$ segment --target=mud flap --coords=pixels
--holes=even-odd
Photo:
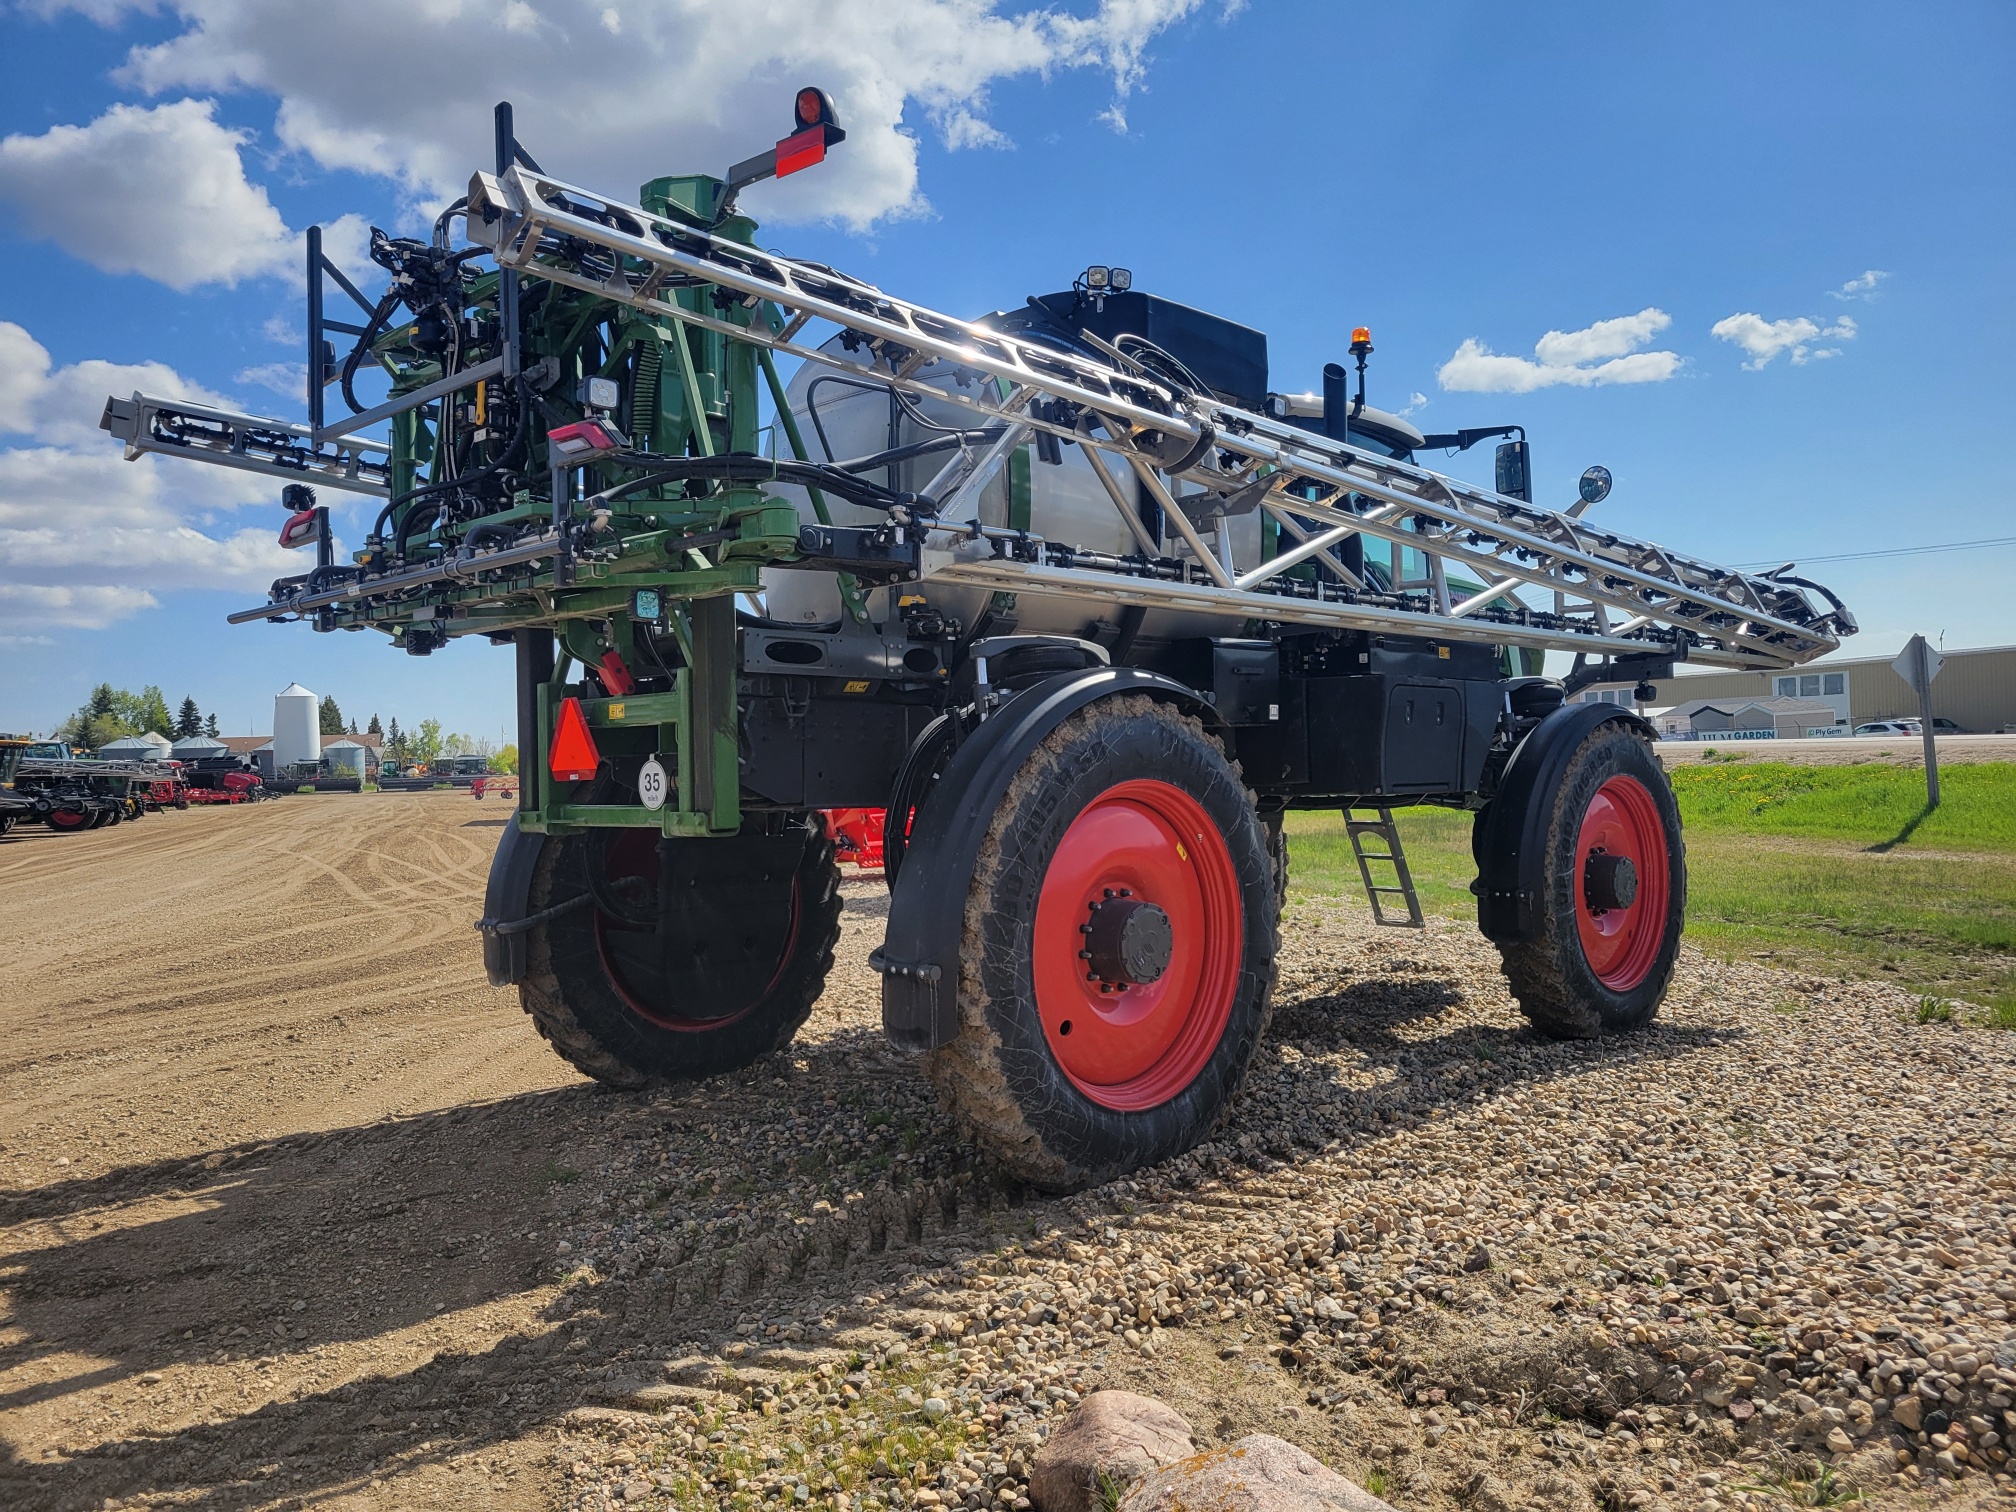
[[[516,813],[506,823],[493,858],[486,890],[484,916],[474,926],[482,932],[485,970],[491,986],[511,986],[523,980],[527,972],[527,927],[527,918],[533,877],[546,839],[545,835],[521,831]]]
[[[1548,715],[1519,743],[1489,804],[1476,816],[1472,850],[1480,871],[1472,886],[1478,901],[1479,932],[1500,945],[1539,938],[1544,928],[1546,835],[1556,795],[1571,759],[1599,726],[1613,720],[1624,722],[1653,739],[1657,735],[1650,723],[1634,712],[1611,704],[1567,704]]]
[[[897,1049],[921,1053],[949,1042],[957,1035],[960,956],[968,891],[989,824],[1030,752],[1069,716],[1098,699],[1140,693],[1171,702],[1215,725],[1216,713],[1193,690],[1169,678],[1136,669],[1099,667],[1061,673],[1008,698],[959,748],[917,818],[891,900],[883,947],[872,955],[869,962],[883,977],[884,1034]]]

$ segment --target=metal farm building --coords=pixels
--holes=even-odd
[[[1829,704],[1853,726],[1876,720],[1918,717],[1917,697],[1884,657],[1852,659],[1826,658],[1793,672],[1714,672],[1678,676],[1658,683],[1658,703],[1776,697],[1815,699]],[[2016,726],[2016,646],[1944,651],[1944,664],[1931,690],[1934,717],[1948,719],[1967,732],[1991,733]]]

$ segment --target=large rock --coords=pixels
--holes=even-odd
[[[1091,1392],[1049,1437],[1033,1465],[1028,1492],[1037,1512],[1101,1512],[1100,1481],[1102,1472],[1111,1484],[1126,1485],[1155,1468],[1195,1454],[1191,1425],[1173,1409],[1158,1400],[1122,1390]]]
[[[1250,1435],[1224,1447],[1172,1463],[1144,1474],[1119,1502],[1119,1512],[1393,1512],[1392,1507],[1335,1473],[1295,1446],[1270,1435]]]

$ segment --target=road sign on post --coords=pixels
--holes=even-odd
[[[1943,657],[1920,635],[1914,635],[1901,654],[1892,664],[1893,668],[1916,693],[1919,701],[1929,808],[1936,807],[1940,801],[1931,699],[1931,685],[1943,664]]]

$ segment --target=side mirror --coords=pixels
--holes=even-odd
[[[1612,475],[1608,469],[1600,465],[1593,465],[1585,470],[1578,481],[1578,501],[1567,510],[1568,518],[1578,518],[1589,508],[1605,499],[1612,488]]]
[[[1522,440],[1502,442],[1495,450],[1495,485],[1497,493],[1529,503],[1533,502],[1529,442]]]

